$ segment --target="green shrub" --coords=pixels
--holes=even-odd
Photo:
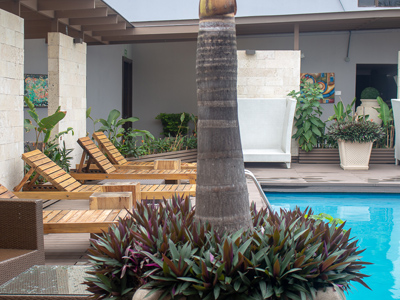
[[[292,211],[283,210],[268,214],[265,209],[257,210],[253,204],[251,208],[254,230],[242,231],[221,236],[207,224],[201,225],[194,222],[195,211],[189,200],[177,197],[169,201],[164,200],[158,207],[139,203],[137,210],[130,215],[132,219],[122,220],[97,240],[91,240],[93,248],[90,252],[91,261],[94,265],[87,282],[96,299],[104,299],[111,296],[119,297],[147,282],[143,287],[151,287],[153,291],[164,290],[161,300],[164,296],[196,295],[202,299],[237,299],[244,297],[255,299],[304,299],[307,295],[311,300],[315,296],[317,289],[332,286],[342,292],[348,290],[352,281],[358,282],[367,287],[362,278],[368,276],[359,272],[368,263],[360,261],[360,254],[365,250],[358,250],[357,242],[350,239],[350,230],[343,231],[344,223],[336,227],[337,223],[330,224],[306,216],[312,215],[311,209],[302,211],[298,208]]]
[[[372,87],[366,87],[361,93],[361,99],[375,99],[380,96],[380,95],[379,91],[376,88]]]
[[[157,115],[155,119],[161,120],[162,126],[163,126],[163,130],[162,134],[166,137],[170,136],[174,137],[179,134],[184,135],[188,134],[188,124],[191,118],[190,119],[190,114],[186,113],[173,113],[169,114],[165,113],[159,113],[161,114]]]
[[[323,99],[322,91],[317,83],[314,84],[308,83],[303,80],[301,84],[301,90],[298,92],[292,91],[287,95],[294,97],[297,101],[295,117],[295,127],[297,128],[297,132],[292,136],[298,141],[300,148],[308,152],[310,151],[319,144],[324,137],[325,123],[320,118],[322,114],[322,110],[319,101]]]

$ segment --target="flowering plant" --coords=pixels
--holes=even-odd
[[[331,125],[327,129],[327,135],[332,137],[333,139],[346,141],[363,143],[368,142],[373,142],[384,137],[385,134],[382,127],[373,122],[366,120],[351,120],[353,121],[336,122]]]

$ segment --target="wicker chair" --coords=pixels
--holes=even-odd
[[[42,200],[27,200],[13,198],[15,199],[0,199],[0,285],[6,282],[34,265],[45,264],[43,233]]]

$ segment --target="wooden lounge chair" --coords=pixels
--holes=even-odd
[[[128,214],[127,209],[109,209],[87,210],[42,210],[42,201],[36,200],[21,200],[14,194],[0,184],[0,198],[9,198],[10,201],[0,200],[0,227],[2,234],[12,235],[12,237],[0,239],[0,271],[1,271],[4,264],[14,256],[8,255],[9,259],[3,262],[1,258],[2,253],[6,256],[7,254],[3,248],[2,240],[9,240],[15,242],[12,246],[15,256],[22,255],[27,256],[21,261],[29,268],[32,264],[28,261],[32,261],[35,264],[44,264],[43,233],[100,233],[107,230],[110,225],[118,222],[119,218],[125,218]],[[14,249],[26,249],[24,246],[28,249],[39,249],[43,258],[38,263],[37,259],[38,251],[16,250]],[[15,219],[7,217],[15,211],[19,211],[20,216]],[[9,226],[15,229],[6,230],[4,226]],[[22,223],[18,226],[15,226],[15,221]],[[24,230],[18,233],[14,232],[19,229]],[[38,236],[37,246],[35,241],[36,235]],[[18,274],[25,270],[18,268],[19,272]],[[2,272],[0,272],[0,282],[1,284]],[[35,224],[39,221],[44,224]],[[24,238],[17,244],[20,238]],[[7,264],[10,268],[13,264]],[[26,226],[21,226],[21,224],[26,224]],[[35,233],[36,227],[38,231]]]
[[[78,143],[84,150],[79,168],[75,171],[69,173],[77,180],[93,180],[116,179],[154,179],[177,180],[188,180],[194,184],[197,176],[196,170],[147,170],[125,169],[121,169],[117,170],[109,161],[89,137],[86,137],[78,139]],[[95,163],[99,170],[90,169],[91,163]],[[87,154],[89,158],[85,168],[82,167],[85,160]]]
[[[99,148],[107,157],[112,164],[117,168],[139,169],[143,169],[154,170],[154,162],[127,161],[114,145],[107,137],[103,132],[94,132],[93,137],[98,144]],[[181,169],[197,169],[197,163],[193,163],[181,162]]]
[[[99,185],[83,185],[77,181],[46,156],[39,150],[36,150],[23,154],[22,158],[31,168],[19,184],[13,189],[16,196],[25,198],[46,199],[88,199],[95,192],[102,192],[102,187]],[[141,199],[155,199],[170,198],[176,194],[183,194],[187,196],[194,196],[195,192],[196,186],[190,184],[174,185],[159,184],[161,185],[140,185]],[[39,175],[43,176],[49,183],[40,186],[34,184]],[[28,182],[29,178],[35,170],[38,173],[32,181]],[[24,191],[20,192],[21,188]]]

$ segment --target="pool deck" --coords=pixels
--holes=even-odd
[[[370,169],[366,171],[343,171],[338,164],[301,164],[293,163],[291,169],[286,169],[285,164],[246,164],[246,168],[253,172],[262,185],[264,190],[274,192],[356,192],[379,193],[396,193],[400,194],[400,166],[388,164],[374,164],[370,165]],[[46,234],[45,239],[46,264],[70,265],[75,264],[80,265],[85,264],[89,264],[86,250],[89,246],[89,234]],[[56,203],[47,209],[88,209],[88,200],[64,200]],[[263,203],[257,189],[251,180],[247,180],[248,185],[250,202],[256,202],[258,207],[262,207]]]

